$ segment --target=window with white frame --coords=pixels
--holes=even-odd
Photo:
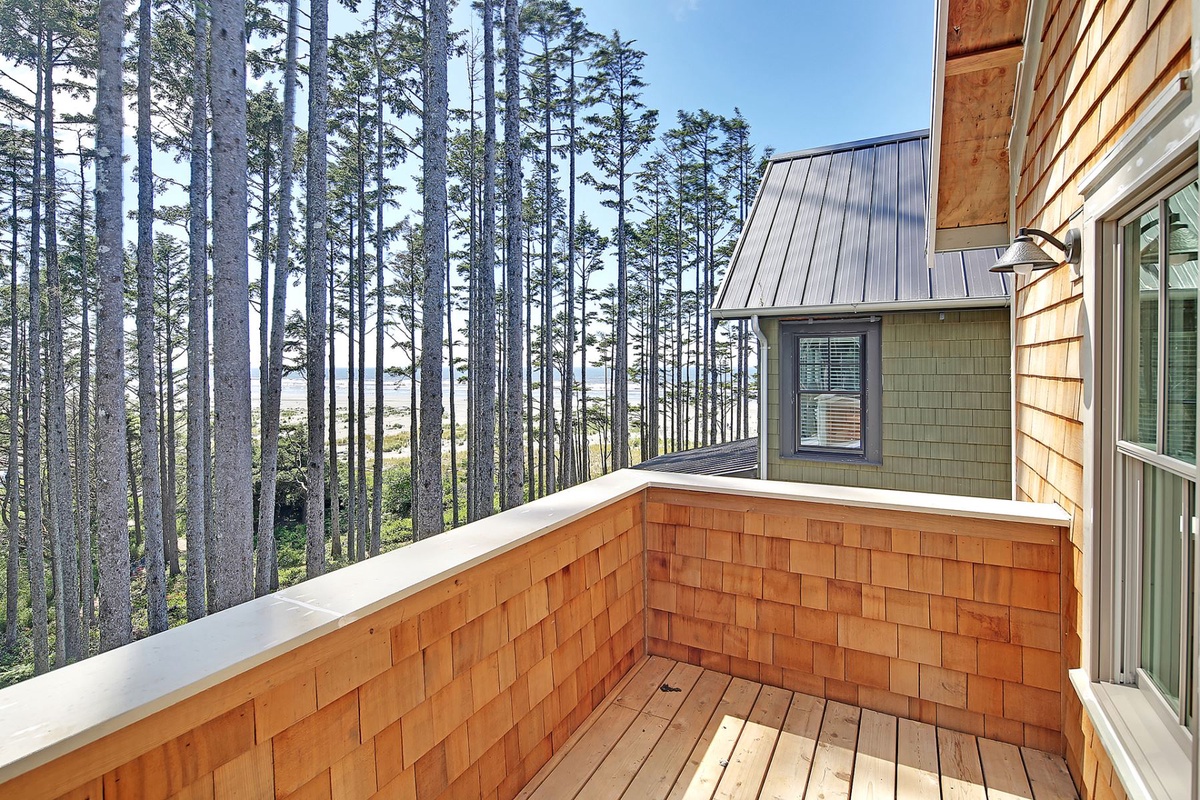
[[[783,323],[781,327],[781,402],[780,449],[782,457],[881,463],[881,401],[882,369],[879,319],[867,320],[821,320]]]
[[[1118,221],[1117,297],[1119,322],[1115,473],[1118,488],[1113,537],[1119,556],[1124,625],[1114,641],[1121,681],[1138,685],[1157,709],[1181,731],[1191,728],[1194,712],[1195,618],[1197,511],[1196,434],[1198,298],[1198,186],[1194,169]]]

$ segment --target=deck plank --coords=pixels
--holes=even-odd
[[[1021,752],[1035,800],[1077,800],[1078,796],[1074,784],[1062,758],[1023,746]]]
[[[670,722],[658,716],[642,712],[637,715],[618,742],[614,745],[603,760],[577,794],[577,800],[601,800],[619,797],[635,776]]]
[[[897,766],[897,717],[870,710],[863,710],[861,715],[851,794],[853,800],[891,800],[895,797]]]
[[[660,657],[648,657],[637,662],[517,797],[561,800],[676,800],[680,798],[800,800],[1079,800],[1062,757],[761,684]]]
[[[764,686],[748,719],[744,726],[714,795],[717,800],[733,800],[737,798],[757,798],[774,753],[775,747],[791,701],[793,693],[787,690],[771,686]]]
[[[650,657],[642,657],[628,671],[565,743],[527,783],[517,796],[517,800],[528,800],[538,788],[557,768],[578,742],[582,740],[626,687],[650,661]]]
[[[860,708],[828,700],[813,763],[812,772],[805,795],[806,800],[848,800],[850,792],[860,715]]]
[[[626,791],[625,796],[633,800],[663,800],[670,791],[714,713],[731,680],[730,676],[706,670],[692,688],[685,702],[657,743]]]
[[[664,680],[659,684],[658,689],[643,707],[643,712],[659,717],[668,722],[673,719],[703,673],[703,667],[678,662],[670,671]]]
[[[1013,745],[992,740],[978,739],[978,745],[988,800],[1033,800],[1033,795],[1019,748]]]
[[[900,718],[898,725],[897,775],[896,792],[897,800],[922,800],[939,797],[940,792],[940,780],[936,730],[933,725]]]
[[[638,673],[614,698],[613,703],[640,713],[646,705],[655,695],[677,662],[657,656],[651,656],[645,665]]]
[[[825,700],[797,692],[793,697],[775,749],[775,753],[767,772],[760,796],[769,800],[789,800],[802,796],[807,786],[825,709]]]
[[[940,761],[942,793],[942,800],[986,800],[986,796],[976,737],[971,735],[939,728],[937,732]]]
[[[620,796],[639,771],[672,719],[682,706],[696,680],[702,672],[702,668],[676,662],[662,682],[656,685],[653,692],[621,738],[612,748],[576,796],[582,800],[599,800]],[[640,692],[640,687],[624,693],[629,702],[633,702],[634,691]]]
[[[639,712],[614,703],[601,716],[595,724],[529,797],[533,800],[563,800],[574,797],[587,782],[595,771],[625,734],[629,727],[639,717]]]
[[[669,795],[671,799],[706,800],[711,797],[723,773],[725,764],[735,745],[762,685],[734,677],[704,730]]]

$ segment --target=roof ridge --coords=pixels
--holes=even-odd
[[[771,155],[770,162],[778,162],[829,154],[850,150],[862,149],[887,144],[893,144],[914,139],[928,138],[930,134],[929,129],[921,129],[894,134],[793,151]]]

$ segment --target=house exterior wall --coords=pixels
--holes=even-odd
[[[1022,133],[1026,140],[1016,187],[1016,224],[1040,228],[1061,236],[1084,201],[1077,188],[1081,178],[1096,165],[1172,79],[1191,64],[1191,3],[1186,0],[1051,1],[1044,22],[1041,55],[1037,66],[1029,124]],[[1082,309],[1083,281],[1073,277],[1070,269],[1059,268],[1018,280],[1015,301],[1016,499],[1060,503],[1073,517],[1069,550],[1063,554],[1064,666],[1069,669],[1082,665],[1085,506],[1083,479],[1084,449],[1082,411],[1087,317]],[[1083,707],[1072,692],[1065,692],[1063,712],[1067,762],[1084,797],[1125,796]]]
[[[781,371],[780,320],[763,320],[762,328],[771,346],[768,361],[768,478],[773,479],[1001,498],[1011,497],[1011,409],[1010,320],[1007,308],[962,311],[932,312],[887,313],[882,315],[883,396],[882,401],[883,464],[879,466],[780,458]]]

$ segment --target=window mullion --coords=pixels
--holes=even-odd
[[[1187,728],[1187,714],[1190,690],[1190,648],[1188,648],[1190,619],[1189,607],[1191,602],[1189,595],[1189,581],[1191,570],[1188,555],[1190,550],[1192,490],[1191,484],[1185,481],[1179,509],[1178,532],[1181,541],[1180,576],[1180,619],[1179,628],[1180,644],[1179,667],[1179,724]]]
[[[1156,390],[1156,451],[1161,454],[1166,453],[1166,426],[1167,404],[1168,310],[1168,267],[1170,244],[1170,225],[1167,199],[1164,197],[1158,201],[1159,226],[1158,265],[1158,311],[1157,315],[1158,339],[1157,343],[1158,359]]]

